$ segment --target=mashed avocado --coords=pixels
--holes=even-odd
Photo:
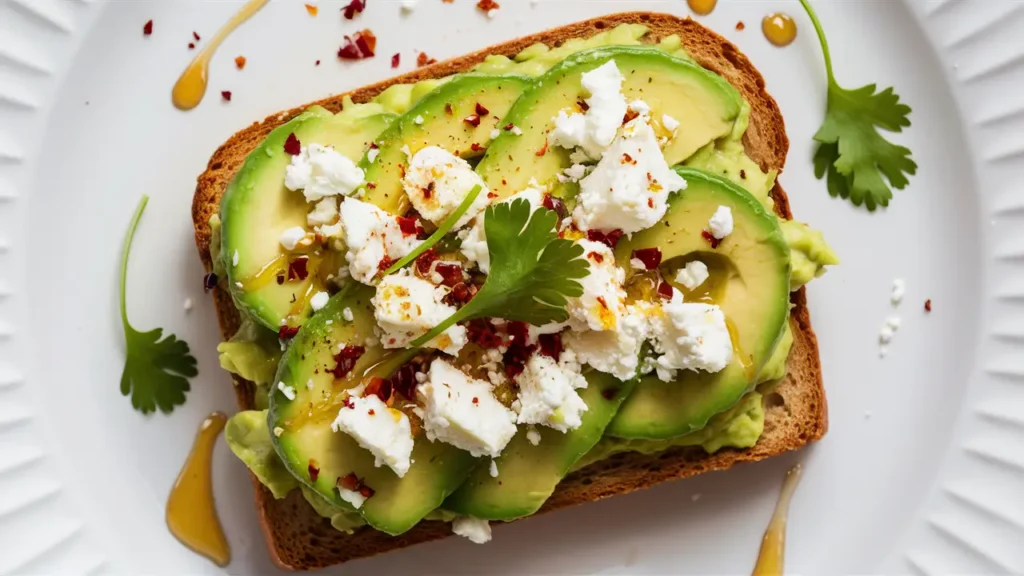
[[[273,446],[267,422],[267,410],[239,412],[229,419],[225,431],[225,438],[230,449],[271,492],[278,499],[282,498],[299,485],[298,481],[285,467]]]
[[[820,231],[810,228],[806,224],[795,221],[782,221],[781,225],[785,239],[791,250],[791,289],[795,290],[811,280],[824,274],[826,265],[834,265],[839,264],[839,258],[824,239]]]
[[[300,486],[302,494],[305,499],[317,513],[323,517],[330,519],[331,525],[336,529],[351,535],[356,529],[366,525],[365,520],[356,512],[338,507],[327,501],[316,492],[304,486]]]
[[[231,373],[256,384],[255,404],[258,409],[267,408],[267,389],[274,379],[281,354],[280,345],[275,334],[263,328],[247,318],[243,318],[241,327],[231,339],[218,345],[219,360],[221,367]]]

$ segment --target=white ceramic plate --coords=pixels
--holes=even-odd
[[[348,565],[346,571],[710,573],[749,573],[785,468],[802,459],[807,471],[791,513],[787,566],[792,573],[1024,573],[1024,223],[1024,36],[1024,3],[1006,0],[816,2],[831,43],[840,83],[892,85],[913,108],[913,128],[894,139],[912,147],[921,171],[886,211],[871,214],[829,197],[811,172],[812,134],[823,117],[825,81],[820,52],[807,18],[792,0],[724,1],[704,22],[737,43],[759,67],[785,115],[792,148],[783,177],[797,216],[823,229],[844,263],[810,286],[810,305],[820,344],[830,408],[831,433],[815,447],[793,455],[497,528],[493,544],[479,547],[455,538]],[[164,500],[205,413],[235,408],[228,378],[216,366],[213,306],[202,294],[189,211],[194,182],[212,151],[230,134],[269,113],[392,75],[388,56],[401,50],[404,70],[411,69],[417,48],[441,58],[601,13],[646,9],[688,14],[684,1],[508,1],[493,21],[482,16],[469,1],[422,0],[412,15],[401,17],[397,2],[374,0],[357,22],[342,22],[339,3],[321,1],[319,18],[311,18],[299,2],[274,1],[226,42],[213,63],[211,93],[196,111],[181,114],[169,105],[170,86],[191,55],[186,47],[193,29],[206,39],[241,5],[237,2],[94,2],[63,0],[0,0],[0,573],[192,573],[218,570],[179,545],[163,526]],[[116,309],[117,261],[125,226],[141,194],[153,197],[137,238],[129,283],[130,315],[139,328],[162,326],[189,341],[201,362],[188,403],[170,416],[141,417],[117,391],[124,349]],[[243,466],[220,444],[216,456],[216,500],[235,554],[230,572],[270,572]],[[343,34],[368,26],[380,37],[377,59],[348,65],[333,57]],[[758,31],[761,17],[777,9],[794,15],[801,30],[795,45],[771,48]],[[885,318],[896,312],[904,322],[885,360],[878,358],[877,333]],[[895,277],[907,279],[907,298],[893,311],[887,295]],[[153,18],[154,35],[143,39],[142,24]],[[243,72],[231,62],[240,53],[249,59]],[[217,97],[222,88],[234,92],[230,104]],[[188,296],[197,302],[191,314],[181,308]],[[926,297],[935,303],[932,315],[921,310]]]

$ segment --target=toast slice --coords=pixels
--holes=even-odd
[[[653,486],[659,483],[732,467],[736,463],[757,461],[802,447],[822,437],[827,429],[827,413],[817,344],[806,305],[804,288],[791,294],[793,306],[790,319],[795,340],[787,363],[788,376],[767,399],[764,433],[754,447],[744,450],[724,449],[710,456],[700,448],[676,448],[660,454],[621,453],[566,476],[543,508],[544,512]],[[744,143],[747,154],[765,170],[782,170],[789,147],[779,106],[765,90],[765,81],[745,56],[730,42],[692,20],[661,13],[628,12],[583,21],[513,40],[345,93],[356,102],[365,102],[395,83],[409,83],[465,71],[491,54],[513,55],[539,41],[553,46],[571,38],[586,37],[623,23],[640,23],[650,28],[645,40],[651,42],[673,34],[680,35],[684,49],[701,65],[721,75],[740,91],[752,108]],[[267,545],[274,562],[282,568],[298,570],[316,569],[451,535],[449,524],[427,521],[397,538],[364,527],[350,536],[337,531],[308,505],[297,491],[278,501],[253,477],[256,500]],[[209,249],[210,237],[208,219],[219,211],[221,196],[250,151],[274,129],[305,109],[309,104],[270,116],[233,135],[212,155],[205,172],[199,175],[192,208],[197,249],[207,270],[213,269]],[[213,291],[223,338],[228,339],[238,329],[240,318],[228,292],[218,289]],[[253,384],[235,377],[235,388],[240,409],[253,408]],[[777,183],[771,193],[780,218],[793,218],[785,192]],[[336,113],[341,107],[343,94],[314,102]]]

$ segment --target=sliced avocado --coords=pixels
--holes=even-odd
[[[492,130],[503,128],[502,120],[509,109],[531,82],[527,77],[506,75],[500,76],[477,74],[466,74],[456,76],[421,99],[375,140],[378,150],[372,161],[369,153],[359,164],[366,172],[367,189],[366,200],[392,213],[403,214],[408,210],[409,203],[403,190],[401,179],[408,161],[405,150],[413,154],[425,147],[435,145],[466,159],[479,157],[490,143]],[[485,109],[487,114],[478,114]]]
[[[374,456],[346,434],[332,431],[331,425],[343,403],[345,389],[359,383],[363,378],[386,374],[401,353],[389,353],[379,347],[368,347],[345,380],[335,379],[331,371],[336,365],[333,356],[340,344],[362,345],[373,333],[374,319],[370,302],[374,292],[373,288],[350,282],[344,289],[333,297],[324,308],[306,322],[283,356],[276,380],[294,388],[295,396],[291,401],[277,388],[272,389],[268,422],[274,436],[275,449],[292,474],[335,506],[352,511],[352,506],[340,497],[336,486],[339,479],[353,473],[375,492],[358,511],[368,524],[388,534],[397,535],[409,530],[459,486],[470,473],[476,461],[470,455],[447,444],[430,442],[421,431],[416,437],[412,454],[413,464],[402,479],[387,467],[374,467]],[[345,321],[345,309],[350,309],[352,322]]]
[[[693,63],[670,55],[654,47],[612,46],[581,51],[568,57],[536,80],[534,87],[521,96],[503,121],[517,125],[524,133],[519,136],[505,131],[492,143],[477,168],[492,192],[503,198],[522,190],[533,177],[543,185],[553,180],[559,172],[570,166],[569,151],[547,144],[548,133],[553,129],[553,119],[561,109],[570,108],[580,111],[576,103],[589,95],[581,85],[581,75],[613,59],[624,78],[622,90],[628,102],[641,98],[650,106],[652,122],[659,138],[672,135],[661,124],[662,115],[667,114],[681,122],[676,134],[664,148],[664,156],[670,166],[679,163],[710,142],[730,133],[741,109],[742,100],[738,92],[725,80]]]
[[[719,305],[724,312],[734,346],[734,361],[718,373],[680,371],[675,382],[663,382],[652,374],[641,379],[608,428],[607,433],[616,437],[658,439],[683,435],[704,427],[711,417],[730,408],[758,382],[758,376],[782,337],[789,311],[789,250],[776,217],[747,191],[723,177],[692,168],[676,168],[677,172],[687,180],[688,188],[670,198],[668,213],[658,225],[621,240],[615,251],[617,261],[628,270],[632,250],[657,246],[662,252],[662,273],[674,285],[675,271],[683,262],[698,259],[707,264],[712,276],[692,292],[677,284],[687,302],[704,301]],[[731,207],[735,229],[714,250],[701,235],[718,206]]]
[[[278,275],[287,276],[288,260],[279,243],[280,233],[289,227],[307,227],[307,215],[311,208],[300,191],[290,191],[284,186],[285,170],[292,158],[284,150],[284,143],[292,132],[303,145],[314,143],[330,146],[351,159],[359,159],[376,136],[389,125],[396,116],[384,114],[361,117],[343,112],[336,115],[315,105],[274,130],[251,152],[225,192],[221,203],[222,247],[221,253],[230,289],[237,307],[258,323],[276,332],[287,317],[294,317],[289,324],[300,325],[308,308],[308,297],[322,289],[328,274],[336,273],[344,258],[333,251],[323,251],[322,256],[310,255],[309,276],[304,280],[278,282]]]
[[[527,439],[527,429],[523,425],[495,462],[498,470],[498,477],[490,476],[490,461],[481,462],[467,481],[443,503],[442,508],[456,513],[483,519],[506,521],[531,515],[541,507],[575,463],[595,446],[602,437],[604,430],[632,389],[635,381],[622,382],[608,374],[592,371],[586,375],[589,386],[580,393],[588,408],[583,414],[581,427],[565,433],[540,426],[541,442],[535,446]]]

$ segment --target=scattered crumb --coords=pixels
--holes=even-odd
[[[247,60],[244,56],[238,55],[234,60],[236,66],[239,70],[244,69],[244,68],[246,64]]]
[[[924,304],[924,308],[926,312],[931,312],[932,310],[932,301],[931,299],[927,299]]]
[[[283,428],[278,426],[273,429],[273,432],[276,437],[280,437],[283,434],[284,430]]]
[[[736,31],[742,31],[745,29],[745,25],[743,21],[738,21],[735,27]]]
[[[201,39],[198,33],[194,31],[193,32],[192,34],[194,39],[197,43]]]
[[[400,53],[396,53],[392,56],[391,61],[391,68],[398,68],[400,64]]]
[[[898,278],[893,281],[890,300],[892,305],[896,308],[901,303],[906,291],[906,285],[904,280]]]
[[[872,418],[873,414],[871,411],[865,411],[864,415],[864,419],[869,420]]]
[[[184,300],[183,307],[186,313],[193,309],[193,301],[191,298],[187,298]]]
[[[319,66],[321,61],[320,60],[316,60],[315,62],[315,66]]]
[[[223,100],[227,102],[230,102],[232,98],[232,92],[230,91],[222,91],[221,94]]]
[[[148,36],[152,34],[153,30],[153,20],[148,20],[143,27],[143,32],[144,36]]]
[[[314,5],[310,4],[305,4],[305,8],[309,15],[315,17],[318,15],[318,7]]]
[[[192,50],[195,48],[195,44],[191,42],[188,45],[188,49],[191,50]]]
[[[691,501],[694,502],[698,501],[702,496],[702,494],[700,493],[696,493],[692,495],[691,496]]]
[[[479,0],[476,4],[477,8],[485,13],[490,17],[494,17],[490,12],[495,11],[500,8],[500,4],[493,0]]]
[[[498,477],[499,474],[498,471],[497,465],[495,460],[491,460],[489,471],[491,477]]]
[[[420,52],[417,57],[417,66],[420,67],[435,63],[438,61],[436,59],[429,56],[424,52]]]
[[[400,5],[401,11],[405,13],[412,12],[417,4],[418,0],[402,0]]]

